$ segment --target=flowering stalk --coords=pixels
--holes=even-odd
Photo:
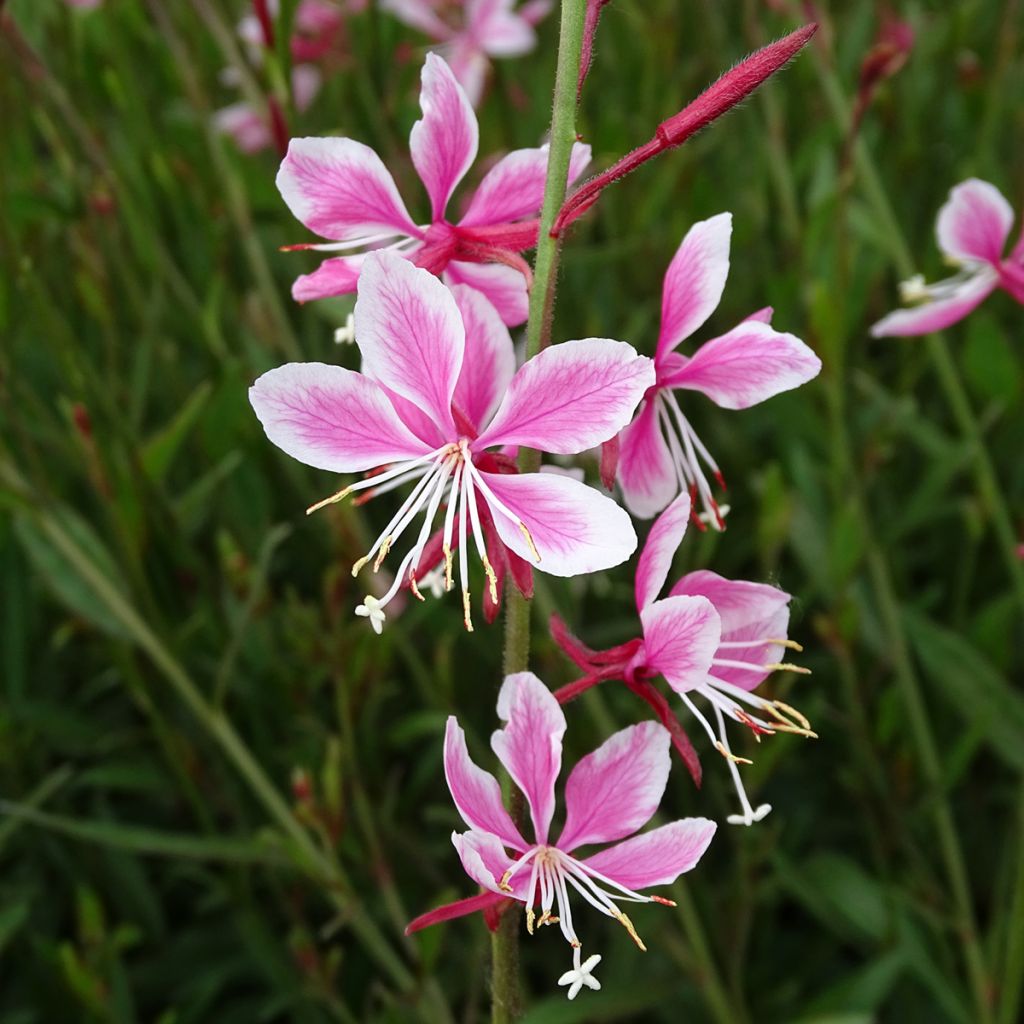
[[[571,156],[576,139],[575,110],[587,0],[562,0],[549,154],[528,312],[526,359],[537,355],[549,343],[558,262],[559,242],[552,229],[567,190]],[[509,1024],[521,1016],[518,943],[519,913],[504,913],[492,937],[492,1024]],[[507,591],[504,663],[504,675],[527,669],[530,643],[529,602],[510,584]],[[532,450],[523,449],[520,454],[520,467],[524,472],[539,469],[539,455]],[[520,826],[525,816],[525,805],[520,793],[515,790],[511,810],[513,821]]]
[[[680,112],[660,124],[651,140],[630,152],[605,172],[593,177],[571,195],[559,212],[552,229],[554,235],[558,235],[571,223],[589,209],[607,186],[622,178],[650,159],[667,150],[679,146],[697,132],[737,105],[792,59],[814,34],[818,26],[812,23],[755,52],[726,73]]]

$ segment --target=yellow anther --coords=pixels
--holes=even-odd
[[[745,764],[749,765],[753,763],[752,761],[734,754],[730,751],[720,741],[715,743],[715,748],[722,756],[736,764]]]
[[[380,548],[373,565],[373,572],[378,572],[383,562],[390,550],[394,539],[389,535],[383,541]]]
[[[536,547],[529,530],[522,521],[518,521],[517,525],[522,532],[530,549],[532,556],[537,563],[541,563],[541,557]]]
[[[526,921],[528,934],[533,935],[534,931],[535,912],[532,907],[527,908]]]
[[[783,638],[767,638],[764,642],[768,644],[779,645],[798,652],[803,652],[803,646],[794,640]]]
[[[426,601],[425,600],[418,587],[415,575],[411,570],[409,576],[409,582],[410,590],[416,599],[422,602]]]
[[[765,706],[776,721],[775,728],[779,731],[787,732],[809,738],[818,738],[816,733],[811,730],[811,725],[807,718],[794,708],[777,700]]]
[[[537,923],[537,927],[542,927],[540,926],[555,924],[559,922],[559,918],[556,916],[551,914],[550,911],[544,910]]]
[[[510,867],[504,874],[499,884],[499,887],[502,891],[512,893],[513,889],[509,883],[513,871]]]
[[[487,577],[491,601],[495,604],[498,604],[497,580],[495,573],[486,554],[482,558],[483,566]]]
[[[347,486],[341,490],[307,508],[306,514],[309,515],[328,505],[332,504],[344,499],[353,490],[352,486]]]
[[[795,673],[807,675],[812,674],[810,669],[790,663],[771,663],[761,666],[765,669],[771,671],[791,671]]]
[[[462,592],[464,616],[464,625],[467,632],[474,632],[471,618],[470,597],[470,593],[465,588]]]
[[[631,937],[641,951],[646,951],[646,947],[638,935],[633,925],[628,916],[621,912],[616,916],[620,923],[624,926]]]
[[[446,592],[450,592],[453,586],[453,577],[452,573],[453,567],[453,563],[452,552],[448,544],[444,544],[443,548],[445,568],[444,570],[445,580],[445,588]]]
[[[364,566],[370,561],[370,556],[364,556],[357,560],[353,565],[351,572],[352,577],[356,577]]]

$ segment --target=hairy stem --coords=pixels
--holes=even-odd
[[[560,30],[550,134],[550,150],[529,305],[526,358],[534,356],[550,343],[560,242],[549,233],[566,194],[571,153],[576,137],[575,121],[576,95],[585,16],[586,0],[562,0]],[[514,908],[502,916],[492,941],[492,1024],[510,1024],[522,1016],[518,942],[520,915]],[[522,671],[528,667],[530,643],[530,605],[510,582],[506,592],[504,674]],[[524,449],[519,456],[522,471],[537,471],[540,461],[539,453]],[[521,827],[525,817],[524,801],[518,790],[513,790],[512,819]]]

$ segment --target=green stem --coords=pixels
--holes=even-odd
[[[576,140],[576,90],[587,0],[562,0],[559,42],[554,89],[549,156],[529,306],[526,359],[533,357],[550,343],[560,245],[560,240],[550,236],[551,228],[566,195],[572,147]],[[510,911],[503,915],[492,940],[492,1024],[510,1024],[522,1016],[518,942],[520,914]],[[530,643],[530,604],[510,583],[506,589],[504,675],[528,668]],[[525,805],[520,793],[513,788],[512,809],[513,819],[520,828],[525,820]],[[539,453],[524,449],[519,456],[522,471],[537,471],[540,461]]]

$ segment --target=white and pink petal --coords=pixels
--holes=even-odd
[[[644,641],[642,657],[645,667],[663,676],[675,692],[686,693],[705,682],[721,637],[720,619],[714,607],[706,598],[693,596],[672,596],[650,604],[640,611]]]
[[[515,373],[515,352],[509,331],[494,306],[479,292],[465,285],[453,285],[451,290],[463,319],[465,330],[465,354],[454,395],[454,403],[478,430],[489,421]]]
[[[547,348],[524,364],[513,378],[490,425],[474,444],[475,450],[497,445],[522,445],[555,454],[577,454],[610,439],[629,422],[637,405],[655,378],[653,362],[623,342],[595,338],[567,342]]]
[[[524,323],[528,315],[528,292],[523,274],[514,268],[503,264],[451,261],[447,267],[443,276],[448,284],[465,284],[482,293],[495,308],[507,326],[514,327]]]
[[[999,264],[1014,220],[1013,208],[999,190],[988,182],[973,178],[960,183],[951,190],[949,198],[940,210],[936,224],[936,233],[938,245],[946,255],[958,261],[978,261]]]
[[[638,562],[635,580],[635,598],[638,611],[642,611],[655,600],[666,582],[673,560],[686,532],[692,510],[690,495],[684,492],[677,497],[652,525]]]
[[[583,863],[625,887],[637,891],[658,885],[671,884],[683,873],[693,868],[708,848],[717,828],[715,822],[702,818],[686,818],[660,827],[617,844],[586,859]]]
[[[999,276],[995,270],[986,267],[953,286],[931,286],[943,296],[931,299],[919,305],[894,311],[872,326],[871,333],[874,337],[918,336],[944,330],[963,319],[976,309],[998,286]]]
[[[378,467],[397,460],[419,458],[431,450],[408,429],[398,416],[383,390],[361,374],[338,366],[315,362],[286,364],[261,375],[249,390],[249,399],[269,439],[293,458],[320,469],[343,473],[358,472]]]
[[[569,854],[579,846],[617,841],[630,835],[647,823],[657,810],[665,790],[671,766],[669,732],[655,721],[645,721],[616,732],[598,748],[578,762],[567,779],[565,792],[566,822],[557,844],[558,848]]]
[[[562,740],[566,726],[565,716],[556,698],[540,679],[531,672],[521,672],[507,676],[499,693],[496,712],[506,725],[492,734],[491,747],[525,797],[530,810],[538,844],[545,844],[555,805],[554,785],[561,768]]]
[[[619,434],[619,454],[617,477],[627,509],[637,518],[650,518],[662,511],[679,491],[679,485],[670,450],[662,432],[659,420],[657,399],[644,399],[636,418]]]
[[[397,235],[418,236],[418,229],[409,216],[392,177],[378,155],[367,146],[352,139],[331,137],[292,138],[276,179],[277,187],[293,215],[308,228],[323,237],[338,241],[390,232]]]

